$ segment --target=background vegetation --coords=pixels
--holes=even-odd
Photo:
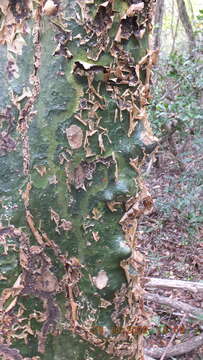
[[[203,52],[203,13],[201,1],[185,1],[187,11],[192,27],[195,38],[195,46],[190,53],[188,45],[188,38],[180,19],[176,1],[169,0],[160,2],[164,9],[163,23],[161,30],[159,61],[153,72],[153,80],[152,99],[148,107],[150,120],[155,134],[159,140],[159,148],[148,161],[148,165],[144,167],[143,172],[152,192],[154,200],[154,211],[150,215],[143,217],[139,228],[140,232],[141,246],[148,259],[146,275],[154,277],[194,281],[201,282],[203,272],[202,253],[203,223],[203,100],[202,94],[203,88]],[[148,347],[155,344],[161,347],[171,345],[176,345],[202,333],[202,320],[195,322],[188,318],[184,319],[181,311],[172,311],[171,307],[161,306],[149,301],[148,307],[154,311],[152,327],[148,332],[147,343]],[[159,295],[177,299],[198,307],[202,307],[202,293],[192,294],[182,288],[182,290],[158,291]],[[201,348],[188,353],[185,346],[185,354],[169,357],[173,359],[188,359],[198,360],[203,359],[203,352]],[[177,330],[181,322],[185,326],[183,331]],[[169,356],[162,354],[161,359]]]

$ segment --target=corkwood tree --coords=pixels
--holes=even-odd
[[[0,261],[1,291],[0,301],[1,311],[1,323],[0,354],[2,359],[57,359],[103,359],[118,358],[143,359],[143,336],[148,324],[147,314],[143,311],[142,278],[144,261],[136,246],[136,229],[138,216],[151,210],[152,201],[142,182],[139,172],[139,167],[146,153],[152,151],[156,144],[149,127],[146,112],[149,96],[151,69],[157,54],[148,50],[148,35],[151,29],[152,1],[96,0],[46,0],[1,0],[0,57],[0,164],[1,222],[0,229],[1,251]]]

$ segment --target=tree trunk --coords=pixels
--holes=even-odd
[[[191,54],[193,53],[196,45],[195,42],[195,37],[190,20],[187,12],[184,0],[176,0],[177,2],[178,10],[180,18],[181,21],[185,31],[188,38],[189,44],[189,50]]]
[[[0,236],[2,251],[0,259],[1,293],[1,336],[0,353],[3,359],[78,359],[108,359],[112,358],[143,359],[142,337],[147,327],[147,316],[143,311],[142,286],[143,258],[136,248],[136,228],[138,216],[151,210],[152,201],[139,176],[139,164],[146,152],[151,152],[156,144],[149,127],[145,109],[148,100],[151,69],[156,57],[156,52],[147,53],[149,32],[151,28],[151,2],[115,1],[66,0],[60,1],[4,0],[0,5],[2,16],[0,35],[0,102],[1,106],[0,165],[1,219]]]
[[[163,19],[164,9],[164,0],[157,0],[156,2],[156,6],[154,20],[153,40],[153,50],[160,49],[161,45],[161,36]]]

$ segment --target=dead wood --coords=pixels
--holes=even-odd
[[[188,317],[195,319],[201,322],[202,320],[203,322],[203,310],[199,309],[201,308],[194,307],[188,304],[181,301],[175,299],[162,296],[155,294],[149,293],[145,293],[145,299],[152,301],[161,305],[166,305],[170,307],[174,308],[180,311],[185,313]]]
[[[145,353],[147,356],[151,356],[155,358],[156,359],[160,359],[163,354],[165,353],[165,357],[167,358],[169,357],[182,355],[190,352],[194,350],[203,345],[203,332],[202,334],[191,338],[191,339],[176,345],[172,346],[170,346],[166,351],[166,348],[158,348],[158,347],[150,349],[145,349]]]
[[[146,355],[144,355],[144,360],[155,360],[155,359]]]
[[[148,281],[145,285],[145,286],[147,289],[152,288],[179,289],[186,290],[190,291],[194,293],[201,292],[203,292],[203,283],[197,282],[188,281],[178,280],[165,279],[155,278],[146,278],[147,282]]]

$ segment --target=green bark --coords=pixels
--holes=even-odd
[[[143,258],[136,248],[136,230],[137,218],[143,213],[151,209],[151,200],[141,181],[138,168],[144,154],[152,151],[156,143],[148,125],[145,109],[149,95],[150,75],[155,53],[146,51],[151,18],[151,2],[147,0],[136,4],[130,1],[103,1],[62,0],[59,6],[50,0],[46,2],[5,1],[1,6],[2,24],[0,32],[0,100],[1,112],[0,163],[1,225],[0,230],[1,250],[0,263],[1,285],[1,338],[0,353],[2,358],[21,359],[78,359],[142,358],[142,338],[147,326],[147,315],[143,312],[141,278],[143,270]]]

